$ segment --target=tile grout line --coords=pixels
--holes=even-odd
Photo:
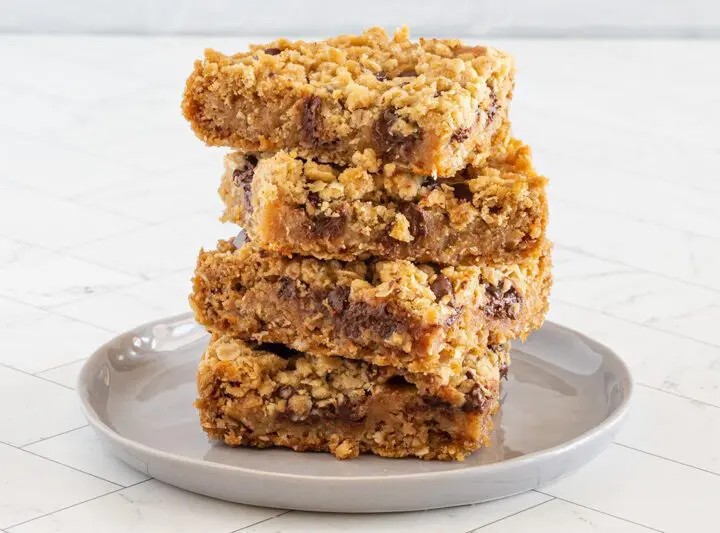
[[[614,444],[621,447],[647,455],[654,457],[677,464],[685,467],[704,472],[711,475],[720,477],[720,473],[700,467],[696,466],[650,452],[628,445],[615,441]]]
[[[42,376],[38,375],[7,365],[3,363],[0,363],[0,367],[16,371],[23,374],[27,376],[33,377],[45,382],[61,387],[67,390],[75,391],[76,389],[63,384],[52,381]]]
[[[607,258],[585,250],[575,246],[564,245],[556,242],[555,247],[560,250],[564,250],[593,259],[636,270],[638,272],[653,275],[676,282],[707,290],[720,294],[720,288],[717,288],[690,281],[686,278],[680,278],[663,273],[658,272],[634,265],[612,258]]]
[[[134,222],[147,223],[147,221],[128,216],[123,214],[95,207],[75,201],[70,198],[48,192],[43,188],[30,186],[24,183],[18,182],[11,178],[6,182],[4,182],[6,186],[11,188],[18,187],[22,190],[30,193],[39,194],[42,198],[70,204],[76,207],[79,207],[93,211],[97,213],[109,213],[116,217],[124,219],[127,221]]]
[[[45,307],[30,303],[11,296],[0,294],[0,299],[8,300],[26,306],[31,307],[36,310],[52,314],[89,326],[117,335],[117,332],[95,324],[55,311],[56,308],[60,306],[85,300],[95,295],[107,294],[115,291],[106,291],[108,292],[94,293],[86,298],[82,298],[53,307]],[[0,275],[2,274],[2,270],[0,270]],[[134,284],[127,287],[134,286]]]
[[[91,158],[97,163],[107,165],[123,165],[129,174],[133,172],[144,172],[151,173],[156,172],[156,169],[143,166],[137,166],[118,156],[106,157],[102,151],[92,150],[86,150],[83,145],[65,141],[60,137],[54,140],[54,146],[75,156],[82,156]],[[43,137],[5,126],[6,132],[14,136],[21,137],[24,142],[36,143],[41,145],[44,141]],[[39,98],[47,101],[61,99],[68,104],[77,103],[61,95],[50,95],[46,93],[34,92],[33,98]],[[0,86],[0,91],[8,95],[12,95],[12,90],[8,91],[7,88]],[[151,87],[150,85],[132,92],[140,92]],[[182,165],[175,167],[170,167],[167,172],[175,170]],[[106,103],[106,100],[98,100],[96,104]]]
[[[229,533],[238,533],[247,529],[255,526],[275,519],[288,514],[294,512],[293,510],[286,510],[274,516],[266,518],[257,522],[250,524],[234,530]]]
[[[24,448],[17,448],[24,452],[34,456],[73,470],[80,473],[87,475],[110,484],[121,489],[124,488],[128,488],[123,485],[109,480],[102,477],[77,468],[73,466],[69,465],[36,453],[31,451]],[[74,429],[80,429],[79,427]]]
[[[664,330],[659,328],[658,327],[616,316],[607,312],[587,307],[571,302],[559,298],[555,298],[555,302],[561,303],[567,305],[606,316],[620,321],[638,326],[643,328],[662,333],[681,339],[696,342],[716,349],[720,349],[720,345],[714,344],[704,340],[699,339],[671,331]]]
[[[655,180],[652,178],[633,171],[633,179],[644,184],[652,185],[655,181],[661,182],[671,187],[675,187],[689,193],[699,193],[711,195],[716,195],[720,192],[716,189],[693,185],[688,184],[667,179],[663,177],[659,177]],[[572,202],[575,200],[564,196],[559,195],[563,193],[556,193],[554,200],[562,201],[566,203]],[[544,151],[551,154],[555,157],[563,157],[563,153],[552,150],[548,150],[546,146]],[[588,163],[580,158],[573,158],[565,157],[568,162],[575,163]],[[596,207],[595,205],[582,203],[581,205]],[[619,169],[616,167],[612,167],[616,173]],[[621,211],[617,211],[627,216],[631,216]]]
[[[665,531],[643,524],[606,512],[601,510],[566,499],[558,496],[554,496],[555,499],[602,514],[613,518],[645,528],[659,533],[666,533]],[[543,492],[539,489],[534,489],[535,491],[548,496],[551,496],[551,494]]]
[[[142,222],[143,226],[125,230],[120,232],[86,241],[65,246],[55,249],[41,248],[59,253],[63,255],[77,259],[76,257],[66,252],[72,252],[73,248],[94,244],[102,241],[120,236],[142,231],[147,229],[157,227],[169,222],[173,222],[183,218],[192,217],[206,213],[209,209],[203,208],[196,211],[170,216],[160,221],[147,221],[135,219],[128,219],[129,221],[138,222]],[[16,239],[17,238],[4,235],[7,238],[26,244],[34,244]],[[219,221],[221,217],[219,214],[212,217]],[[83,203],[75,203],[80,207],[86,207]],[[239,231],[241,228],[238,224],[233,224]],[[218,210],[221,214],[222,210],[222,204]]]
[[[501,518],[492,521],[476,528],[467,531],[466,533],[473,533],[493,524],[500,522],[508,518],[518,515],[536,508],[551,502],[557,498],[554,497],[547,494],[541,493],[535,489],[528,492],[537,492],[544,495],[549,497],[548,499],[523,509],[507,515]]]
[[[54,249],[8,235],[3,233],[0,236],[13,241],[17,243],[31,246],[43,251],[56,254],[64,258],[68,258],[104,268],[113,272],[130,276],[133,276],[133,274],[115,267],[106,265],[90,260],[81,258],[62,252],[76,246],[82,246],[86,244],[96,243],[103,240],[117,237],[133,231],[143,230],[158,224],[152,224],[146,223],[144,226],[112,234],[89,241],[78,243],[57,249]],[[140,277],[136,273],[133,277]]]
[[[183,272],[187,267],[180,268],[171,270],[163,274],[151,277],[141,277],[137,273],[131,274],[127,272],[118,272],[135,277],[140,279],[131,283],[111,289],[100,292],[87,294],[87,295],[71,301],[42,307],[34,306],[42,310],[50,312],[55,312],[59,315],[69,318],[74,318],[56,311],[68,305],[86,301],[96,296],[119,293],[124,290],[133,288],[144,283],[155,282],[162,280],[179,273]],[[63,257],[83,261],[85,260],[72,256],[63,254]],[[76,319],[74,319],[91,325],[93,324]],[[98,263],[96,266],[105,267]],[[20,300],[15,300],[21,303],[25,303]],[[103,327],[102,329],[110,331]]]
[[[52,511],[21,522],[16,523],[10,526],[5,526],[9,530],[34,521],[78,506],[121,491],[126,489],[131,488],[151,480],[152,478],[123,487],[122,485],[118,488],[100,495]]]
[[[64,431],[60,433],[38,439],[29,443],[17,447],[18,449],[22,449],[29,452],[35,455],[39,455],[26,449],[28,447],[41,442],[57,437],[88,427],[89,425],[87,422],[86,424]]]
[[[696,402],[708,407],[720,409],[720,405],[703,400],[699,400],[694,398],[679,394],[650,385],[640,382],[634,382],[639,386],[659,392],[663,393],[679,398],[687,400],[691,402]]]
[[[650,220],[637,218],[622,211],[610,208],[597,206],[592,204],[583,203],[581,198],[579,201],[564,199],[557,196],[553,201],[563,203],[571,207],[587,207],[623,217],[628,219],[636,223],[648,225],[657,229],[668,230],[668,229],[683,233],[686,236],[720,242],[720,237],[715,237],[705,234],[701,234],[694,231],[679,227],[660,223]],[[605,214],[599,212],[599,218],[605,218]]]
[[[60,369],[64,367],[68,366],[87,360],[87,357],[83,357],[75,360],[64,363],[42,370],[36,372],[31,375],[36,375]],[[114,334],[116,332],[108,332]]]

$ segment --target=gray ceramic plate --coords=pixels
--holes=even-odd
[[[503,388],[503,407],[496,419],[493,447],[476,452],[461,463],[367,457],[342,462],[327,454],[299,453],[281,449],[263,450],[232,448],[209,442],[201,430],[194,410],[196,365],[207,342],[207,336],[188,314],[147,324],[119,336],[98,350],[86,363],[80,375],[78,389],[87,418],[104,443],[122,460],[144,473],[181,488],[219,498],[256,505],[305,510],[344,512],[380,512],[418,510],[481,502],[529,490],[564,475],[593,458],[611,442],[627,410],[633,384],[626,365],[608,348],[571,330],[548,322],[524,344],[513,350],[509,379]]]

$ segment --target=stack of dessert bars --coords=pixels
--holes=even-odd
[[[514,60],[502,51],[451,40],[410,40],[404,28],[391,37],[376,27],[362,34],[314,42],[279,40],[230,57],[208,49],[187,82],[182,109],[197,135],[208,144],[231,147],[220,189],[226,208],[223,218],[245,228],[239,236],[199,255],[190,299],[197,319],[213,336],[197,372],[201,425],[211,438],[233,445],[258,447],[283,446],[299,451],[328,451],[343,459],[367,452],[383,456],[459,460],[489,442],[493,415],[498,411],[500,380],[508,372],[510,340],[522,339],[543,323],[550,286],[550,247],[545,238],[547,214],[545,179],[534,172],[528,147],[511,136],[507,115],[514,84]]]

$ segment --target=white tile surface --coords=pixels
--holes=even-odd
[[[720,408],[715,406],[679,397],[642,386],[637,388],[629,422],[617,438],[617,442],[634,448],[689,465],[720,475]]]
[[[578,252],[624,263],[637,268],[681,279],[687,279],[716,290],[720,289],[720,279],[716,275],[716,266],[720,261],[720,247],[716,239],[689,233],[683,230],[660,226],[608,211],[596,210],[564,201],[554,201],[553,206],[553,231],[559,243]]]
[[[68,198],[85,192],[94,187],[104,187],[128,179],[128,169],[81,151],[52,144],[38,145],[34,139],[24,136],[16,135],[11,143],[0,143],[0,160],[4,161],[3,177],[10,182],[32,190],[41,194]],[[147,176],[138,174],[137,179],[147,178]],[[55,80],[68,78],[58,77]],[[92,87],[93,83],[85,86]]]
[[[146,171],[123,181],[95,188],[87,192],[76,195],[71,199],[75,202],[90,207],[99,207],[109,212],[152,223],[160,223],[170,219],[176,219],[205,210],[214,210],[215,214],[222,210],[222,203],[216,191],[223,170],[222,157],[218,154],[215,167],[196,164],[160,173]],[[215,176],[216,185],[212,186],[211,176]]]
[[[118,486],[6,445],[0,443],[0,463],[2,467],[2,477],[0,477],[0,527],[5,528],[102,495],[119,488]]]
[[[72,389],[76,388],[77,379],[81,369],[86,359],[83,359],[70,363],[35,374],[44,379],[64,386]]]
[[[121,332],[157,318],[187,312],[189,307],[187,299],[191,289],[189,272],[184,271],[161,280],[155,279],[123,289],[75,302],[55,308],[56,312],[105,328]]]
[[[301,512],[291,512],[275,519],[256,525],[246,531],[254,533],[269,533],[277,531],[292,533],[325,533],[342,531],[350,533],[372,531],[376,533],[390,533],[405,530],[421,532],[464,531],[489,523],[546,501],[550,497],[534,492],[529,492],[513,497],[478,505],[421,512],[399,513],[388,515],[368,515],[358,514],[352,515],[320,514]]]
[[[629,365],[637,381],[666,391],[720,406],[720,348],[690,339],[681,337],[594,311],[563,303],[556,300],[551,306],[549,318],[557,322],[582,332],[609,346],[622,356]]]
[[[97,347],[110,339],[113,335],[105,330],[59,315],[12,301],[0,297],[0,338],[2,338],[2,349],[0,353],[0,363],[26,372],[35,373],[72,362],[90,355]],[[38,339],[33,340],[39,330],[53,342],[43,342]]]
[[[153,531],[233,531],[266,519],[254,531],[435,531],[462,533],[486,525],[479,531],[623,531],[715,531],[719,518],[716,504],[720,466],[720,344],[716,337],[720,305],[720,198],[717,88],[720,76],[716,42],[499,40],[494,43],[517,54],[519,73],[512,114],[514,132],[532,145],[537,168],[550,177],[551,233],[557,243],[554,292],[550,318],[614,347],[630,365],[639,386],[632,414],[616,445],[587,467],[546,489],[567,502],[532,493],[485,505],[420,513],[366,516],[283,514],[220,502],[182,492],[152,481],[92,500],[116,487],[92,475],[127,485],[143,478],[103,454],[80,412],[73,388],[84,358],[111,334],[160,317],[186,311],[191,274],[199,248],[235,234],[235,227],[219,225],[220,205],[217,195],[224,149],[209,149],[196,139],[178,112],[180,93],[193,61],[207,45],[230,53],[244,47],[247,39],[211,37],[180,38],[0,36],[0,291],[0,405],[14,407],[0,410],[0,441],[29,448],[41,457],[3,445],[0,449],[0,529],[31,519],[12,531]]]
[[[698,329],[708,324],[694,320],[697,314],[720,304],[720,291],[709,290],[705,287],[647,272],[637,271],[630,267],[596,259],[560,248],[555,255],[554,261],[555,265],[554,274],[558,283],[553,296],[560,300],[587,307],[621,318],[642,324],[646,324],[668,331],[683,333],[682,328],[674,328],[668,324],[683,317],[690,318],[688,326],[697,323]],[[689,335],[699,339],[704,340],[700,335]]]
[[[136,533],[155,533],[159,531],[171,531],[175,533],[215,533],[228,533],[276,515],[283,511],[245,506],[211,499],[188,493],[153,480],[141,484],[69,509],[55,513],[10,530],[14,533],[42,533],[52,531],[59,533],[96,533],[101,523],[103,533],[125,533],[129,531]]]
[[[35,306],[50,307],[85,298],[93,294],[109,291],[138,282],[140,278],[123,273],[113,269],[52,252],[40,252],[34,257],[20,260],[0,269],[0,294]]]
[[[0,237],[0,268],[3,268],[19,261],[32,258],[32,257],[44,253],[29,243],[24,243],[12,240],[5,237]]]
[[[149,478],[114,458],[102,445],[92,428],[86,426],[27,446],[22,449],[93,475],[119,485],[126,486],[132,485]]]
[[[0,182],[0,195],[3,199],[3,208],[0,212],[0,234],[10,238],[33,243],[54,250],[77,244],[88,242],[140,227],[142,223],[128,218],[106,212],[96,208],[90,208],[62,199],[56,198],[21,187]],[[17,224],[20,219],[23,223]]]
[[[66,254],[120,270],[144,279],[149,279],[170,274],[195,263],[199,249],[203,246],[207,248],[214,247],[218,240],[228,238],[237,233],[237,228],[229,224],[221,224],[218,220],[220,213],[216,211],[210,211],[176,219],[163,223],[66,250]]]
[[[601,531],[607,533],[649,533],[653,530],[558,499],[555,499],[473,531],[479,533],[523,533],[531,531],[535,533],[593,533]]]
[[[5,406],[0,411],[0,441],[17,446],[21,446],[76,428],[83,426],[87,423],[82,413],[74,391],[61,386],[9,368],[0,366],[0,405]]]
[[[691,531],[698,533],[716,532],[717,524],[720,519],[720,509],[717,505],[717,496],[720,492],[720,476],[691,468],[640,452],[614,445],[595,460],[573,475],[544,487],[541,492],[621,518],[669,533],[684,533]]]

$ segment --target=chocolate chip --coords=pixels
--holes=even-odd
[[[325,420],[331,420],[338,419],[345,422],[351,422],[356,423],[364,420],[367,415],[368,406],[366,399],[350,403],[346,395],[341,394],[337,397],[337,401],[328,403],[322,406],[313,406],[310,414],[316,423]]]
[[[463,127],[455,131],[451,136],[450,140],[453,142],[459,143],[464,141],[470,136],[471,128],[467,127]]]
[[[321,98],[316,95],[305,98],[302,106],[301,129],[301,136],[303,144],[307,146],[316,147],[321,144],[322,130],[322,117],[320,113],[322,102]]]
[[[314,236],[328,238],[334,238],[342,234],[347,223],[348,215],[347,209],[343,206],[337,214],[332,216],[324,215],[318,215],[311,218],[311,226],[310,231]]]
[[[233,181],[236,186],[243,186],[252,183],[257,162],[257,158],[248,155],[240,166],[233,170],[232,177],[233,175]]]
[[[501,364],[499,368],[499,374],[501,379],[506,379],[507,381],[507,376],[509,369],[508,365],[506,364]]]
[[[268,48],[263,51],[266,53],[266,54],[274,56],[280,54],[281,52],[282,51],[278,48]]]
[[[399,118],[397,114],[391,109],[385,109],[380,115],[373,125],[373,136],[378,149],[382,153],[387,155],[392,159],[398,159],[404,161],[409,160],[419,143],[421,136],[416,133],[407,136],[398,134],[393,132],[392,128]]]
[[[378,81],[386,81],[387,79],[387,75],[385,72],[379,71],[381,72],[375,73],[375,76]]]
[[[453,185],[453,190],[454,196],[460,200],[465,201],[472,202],[473,198],[473,193],[470,189],[469,185],[465,182],[461,182]]]
[[[234,169],[232,175],[234,184],[238,187],[242,188],[243,192],[243,200],[245,208],[252,215],[252,189],[251,189],[255,171],[258,161],[257,157],[248,154],[245,158],[242,164],[238,168]]]
[[[280,288],[278,290],[278,296],[282,299],[289,299],[296,298],[298,293],[295,281],[288,277],[284,276],[279,279],[280,284]]]
[[[425,187],[431,191],[441,186],[442,182],[436,179],[431,176],[424,176],[421,183],[421,187]]]
[[[406,69],[395,75],[397,76],[394,77],[416,77],[417,73],[414,68],[409,68],[411,69]]]
[[[369,365],[367,368],[366,373],[368,381],[372,381],[374,380],[380,375],[381,371],[379,367],[375,365]]]
[[[307,202],[311,205],[316,208],[320,205],[320,198],[318,193],[316,192],[309,192],[307,196]]]
[[[434,407],[438,407],[442,406],[447,407],[452,407],[448,402],[435,396],[425,395],[422,398],[423,402],[429,406]]]
[[[278,397],[279,397],[286,400],[293,396],[296,392],[294,388],[288,385],[285,385],[278,389],[276,393]]]
[[[289,347],[283,344],[277,343],[262,343],[258,345],[258,350],[266,351],[278,356],[284,359],[289,359],[300,354],[300,352]]]
[[[350,292],[350,288],[346,286],[340,286],[329,292],[327,298],[329,307],[334,314],[340,314],[348,306]]]
[[[498,109],[498,103],[497,98],[494,92],[491,92],[491,102],[486,112],[487,115],[486,126],[490,124],[494,119],[497,113]]]
[[[504,352],[507,346],[507,342],[503,344],[489,344],[488,347],[490,350],[496,353]]]
[[[509,319],[513,320],[518,318],[518,308],[523,300],[514,287],[504,292],[498,286],[489,285],[486,290],[487,301],[484,308],[484,313],[491,318],[500,319]]]
[[[390,377],[386,382],[387,385],[399,387],[406,387],[411,385],[404,376],[396,374]]]
[[[480,385],[476,384],[466,395],[465,403],[462,408],[464,412],[483,412],[488,401]]]
[[[340,409],[340,413],[341,417],[346,419],[352,422],[359,422],[365,419],[368,411],[368,407],[366,402],[360,402],[362,403],[352,404],[348,406],[344,406]]]
[[[388,311],[385,304],[372,306],[364,302],[351,302],[340,315],[337,321],[338,326],[346,336],[352,340],[358,340],[362,338],[365,331],[370,331],[376,335],[384,339],[389,337],[403,325],[400,320]]]
[[[329,403],[321,407],[314,407],[311,412],[311,416],[315,417],[318,421],[323,419],[328,420],[335,419],[339,417],[341,413],[341,409],[337,404],[333,403]]]
[[[433,282],[431,283],[430,288],[434,294],[437,301],[441,300],[444,296],[449,294],[452,296],[453,292],[453,288],[451,283],[447,277],[443,274],[439,274]]]
[[[405,202],[399,206],[399,212],[405,216],[409,223],[409,231],[414,238],[421,238],[426,236],[428,231],[426,218],[424,210],[418,207],[415,203]]]

